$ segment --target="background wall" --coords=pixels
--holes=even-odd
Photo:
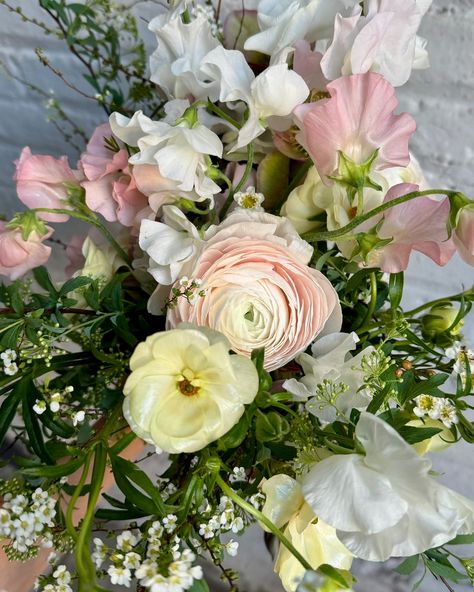
[[[399,91],[401,106],[416,118],[419,128],[412,141],[412,150],[420,160],[432,187],[456,188],[474,197],[474,0],[435,0],[425,19],[421,34],[428,38],[432,65],[430,70],[415,73],[409,83]],[[21,20],[0,6],[1,59],[10,73],[33,83],[60,99],[62,106],[86,132],[90,133],[96,124],[104,121],[104,114],[97,105],[78,96],[39,63],[34,53],[35,46],[43,48],[54,65],[79,87],[86,89],[76,62],[59,41],[44,36],[39,29]],[[16,197],[12,180],[13,164],[23,146],[29,145],[33,152],[58,156],[67,154],[73,165],[80,152],[66,142],[50,123],[46,121],[42,101],[33,92],[11,78],[0,76],[0,212],[10,215],[16,209]],[[456,258],[444,270],[437,268],[420,255],[413,258],[407,277],[407,304],[414,306],[443,294],[454,293],[473,284],[473,270]],[[242,590],[265,591],[278,590],[278,581],[269,575],[271,564],[258,542],[259,534],[252,532],[244,540],[236,563],[244,573]],[[461,493],[474,498],[474,467],[472,451],[462,444],[438,456],[435,469],[442,473],[440,478]],[[364,564],[359,570],[360,576],[359,591],[392,592],[407,592],[412,589],[406,578],[397,577],[386,565]],[[419,591],[437,592],[445,588],[428,576]],[[22,0],[21,4],[27,14],[44,17],[34,2]],[[148,14],[152,15],[159,2],[139,2]],[[473,343],[474,339],[472,316],[464,331]],[[459,591],[473,588],[458,586]]]

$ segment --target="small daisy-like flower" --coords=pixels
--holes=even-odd
[[[69,571],[67,569],[65,565],[59,565],[53,573],[53,577],[56,579],[59,584],[69,584],[71,580],[71,575]]]
[[[243,530],[244,526],[243,521],[241,517],[236,517],[238,518],[235,518],[231,525],[231,529],[234,534],[236,534],[241,531]]]
[[[199,534],[205,538],[205,539],[209,539],[214,537],[214,531],[210,523],[204,523],[200,525],[199,530]]]
[[[61,404],[63,400],[63,396],[59,392],[55,392],[51,397],[49,405],[50,409],[53,413],[57,413],[60,409]]]
[[[447,400],[443,400],[439,408],[439,418],[448,429],[452,427],[453,424],[458,424],[459,420],[456,409],[452,403]]]
[[[115,566],[110,566],[107,571],[107,572],[110,577],[111,583],[115,585],[122,585],[130,588],[131,580],[131,573],[129,569],[123,567]]]
[[[165,529],[168,533],[172,533],[174,530],[176,526],[177,520],[177,516],[172,514],[170,514],[163,518],[163,525]]]
[[[15,375],[18,371],[18,367],[16,363],[14,362],[11,363],[5,366],[4,369],[5,374],[11,376]]]
[[[416,416],[421,417],[428,415],[432,419],[439,419],[440,415],[440,407],[441,401],[437,398],[429,395],[423,394],[416,397],[415,400],[416,405],[413,410]]]
[[[135,570],[139,568],[141,563],[141,558],[139,554],[135,552],[128,552],[125,556],[123,562],[123,566],[128,569],[132,569]]]
[[[125,531],[117,536],[117,549],[124,552],[128,552],[132,550],[132,549],[138,542],[137,537],[130,531]]]
[[[155,539],[155,538],[159,539],[162,535],[164,531],[164,529],[162,525],[159,521],[154,521],[151,526],[148,530],[149,539]]]
[[[5,366],[7,366],[11,364],[17,359],[17,355],[15,351],[11,349],[6,350],[0,354],[0,358],[1,358]]]
[[[251,503],[258,511],[263,505],[265,500],[265,496],[261,493],[257,493],[249,497],[249,503]]]
[[[34,406],[33,404],[33,410],[39,415],[40,415],[46,411],[47,407],[46,402],[43,400],[36,399],[35,404]]]
[[[229,542],[224,545],[225,550],[228,554],[229,556],[234,557],[238,554],[238,550],[239,544],[238,542],[231,539]]]
[[[157,567],[156,562],[150,559],[145,559],[141,564],[136,570],[135,577],[140,580],[147,580],[154,577],[156,575],[156,571]],[[140,583],[144,584],[143,581]]]
[[[80,410],[73,414],[72,419],[73,426],[76,427],[78,424],[83,422],[85,418],[85,412],[82,410]]]
[[[234,467],[233,471],[228,480],[232,483],[238,481],[245,481],[246,479],[246,472],[244,467]]]
[[[234,196],[234,200],[241,208],[246,209],[250,209],[256,211],[263,211],[263,207],[261,205],[265,198],[263,194],[256,192],[255,187],[251,186],[244,191],[235,193]]]

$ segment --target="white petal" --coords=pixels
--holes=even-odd
[[[288,68],[287,64],[278,64],[268,68],[255,79],[251,86],[252,95],[259,117],[280,116],[285,116],[290,114],[296,106],[304,102],[309,93],[309,89],[301,76]]]
[[[255,77],[244,56],[240,51],[234,50],[228,50],[221,46],[219,46],[208,53],[204,59],[201,70],[212,79],[217,80],[220,86],[219,100],[222,102],[230,102],[240,100],[244,101],[248,103],[250,96],[250,87]]]
[[[280,528],[289,521],[292,516],[300,509],[304,502],[301,486],[297,481],[285,474],[278,474],[262,482],[261,489],[266,496],[266,500],[261,512],[278,528]]]

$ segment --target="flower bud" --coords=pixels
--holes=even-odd
[[[457,309],[449,304],[442,304],[433,307],[422,319],[422,332],[424,336],[433,340],[440,336],[444,335],[448,330],[453,335],[458,334],[462,326],[462,321],[457,322],[453,328],[452,326],[458,314],[458,309]]]

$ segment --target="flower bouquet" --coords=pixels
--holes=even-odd
[[[474,542],[474,502],[439,483],[426,455],[463,441],[474,443],[471,400],[474,354],[462,342],[461,328],[474,300],[472,289],[402,310],[404,276],[412,251],[419,251],[442,267],[456,253],[474,265],[474,202],[458,191],[430,188],[408,144],[416,125],[409,113],[397,114],[396,89],[417,69],[428,67],[427,43],[416,34],[431,0],[176,1],[159,7],[147,24],[155,39],[148,59],[136,10],[104,0],[38,0],[45,21],[4,0],[0,4],[65,42],[78,61],[92,91],[75,89],[105,110],[103,121],[84,141],[79,160],[73,167],[66,157],[34,154],[25,146],[16,164],[15,181],[22,210],[0,226],[1,319],[0,439],[23,445],[15,458],[17,470],[0,481],[0,532],[4,553],[12,563],[49,555],[50,570],[37,574],[37,589],[50,592],[105,591],[116,585],[143,592],[206,592],[210,563],[218,567],[227,590],[239,590],[238,573],[225,563],[238,552],[239,534],[255,522],[270,535],[275,569],[286,592],[357,590],[351,567],[355,558],[375,562],[399,557],[398,573],[408,575],[421,568],[452,590],[453,583],[474,583],[474,562],[455,546]],[[83,133],[54,100],[55,123],[77,141]],[[40,62],[74,89],[74,84],[38,49]],[[49,262],[53,250],[69,257],[65,272]],[[53,238],[55,229],[71,224],[68,243]],[[60,555],[69,552],[75,560],[66,567]]]

